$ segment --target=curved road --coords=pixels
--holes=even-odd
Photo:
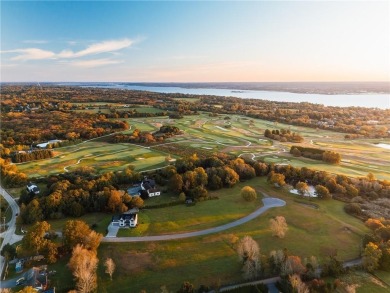
[[[12,244],[16,242],[21,240],[23,237],[15,234],[16,226],[16,214],[19,214],[20,212],[19,206],[12,196],[8,194],[8,193],[4,188],[0,186],[0,192],[2,197],[8,202],[9,206],[12,210],[12,216],[11,220],[7,223],[8,227],[8,228],[5,232],[1,233],[1,237],[4,239],[0,247],[0,252],[4,245],[9,244],[7,243]],[[0,256],[0,273],[3,272],[4,264],[4,258]]]
[[[264,206],[252,213],[247,216],[233,222],[220,226],[204,230],[184,233],[177,234],[161,235],[154,236],[134,237],[104,237],[101,242],[138,242],[157,241],[172,240],[192,237],[205,235],[220,232],[243,224],[257,217],[262,214],[269,209],[274,207],[278,207],[285,206],[286,202],[277,198],[267,197],[262,199]]]

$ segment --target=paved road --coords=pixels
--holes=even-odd
[[[15,234],[16,226],[16,214],[20,214],[20,210],[19,207],[17,203],[12,197],[4,188],[0,186],[0,192],[2,197],[7,201],[9,205],[12,210],[12,217],[10,221],[8,223],[8,227],[7,231],[3,232],[1,236],[2,236],[4,240],[3,241],[1,246],[0,247],[0,252],[4,245],[5,245],[9,243],[12,244],[21,240],[24,237]],[[0,256],[0,274],[3,270],[4,266],[4,258]]]
[[[282,200],[275,198],[267,197],[262,199],[264,206],[252,213],[247,216],[233,222],[220,226],[204,230],[184,233],[177,234],[163,235],[154,236],[134,237],[115,237],[117,238],[109,237],[104,237],[101,242],[138,242],[157,241],[172,240],[192,237],[205,235],[220,232],[243,224],[259,216],[269,209],[275,207],[279,207],[283,206],[287,203]]]

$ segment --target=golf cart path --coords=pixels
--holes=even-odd
[[[281,207],[286,205],[286,202],[280,199],[270,197],[266,197],[262,199],[264,206],[263,206],[247,216],[233,222],[223,225],[199,231],[188,232],[184,233],[164,235],[149,236],[137,237],[103,237],[102,242],[138,242],[159,241],[180,239],[211,234],[220,232],[243,224],[250,221],[259,216],[265,212],[269,209],[275,207]]]

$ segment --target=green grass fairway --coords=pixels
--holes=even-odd
[[[136,170],[144,170],[151,167],[162,166],[165,161],[166,154],[161,152],[133,144],[114,144],[103,142],[90,141],[79,145],[56,150],[56,157],[49,159],[18,164],[19,170],[25,173],[30,177],[39,177],[51,174],[56,174],[74,170],[82,166],[91,166],[101,173],[111,171],[122,170],[130,165],[134,165]]]
[[[297,167],[309,167],[315,169],[357,177],[365,176],[370,172],[379,179],[385,179],[390,180],[390,150],[374,146],[378,143],[385,143],[390,144],[390,139],[372,139],[344,140],[344,134],[325,130],[294,126],[257,119],[252,119],[238,115],[230,115],[228,120],[226,115],[220,115],[216,117],[210,117],[208,113],[202,112],[198,115],[186,116],[181,119],[170,119],[166,117],[129,118],[125,119],[132,127],[122,133],[131,134],[136,128],[142,131],[156,131],[163,125],[174,125],[183,131],[183,135],[171,138],[161,143],[164,147],[167,143],[173,147],[176,142],[180,148],[185,148],[187,153],[194,153],[202,150],[208,153],[224,152],[235,155],[248,154],[250,159],[254,153],[256,159],[263,158],[266,162],[281,163],[288,163]],[[158,144],[151,146],[138,146],[130,144],[110,144],[101,139],[97,139],[72,146],[55,149],[56,158],[18,164],[19,169],[30,177],[38,177],[50,174],[55,174],[73,170],[79,166],[92,166],[100,172],[120,170],[132,163],[137,170],[146,170],[164,167],[164,157],[169,152],[169,148],[162,148],[158,152]],[[304,142],[296,145],[319,148],[326,150],[335,150],[341,153],[343,159],[340,165],[332,165],[302,157],[294,158],[287,153],[293,144],[288,142],[282,142],[266,139],[263,135],[266,128],[271,129],[285,128],[300,134],[305,138]],[[144,111],[152,113],[160,109],[145,106],[137,108],[137,111]],[[150,153],[147,158],[137,157],[137,151],[142,151],[146,155]],[[172,153],[181,156],[183,152],[172,150]]]

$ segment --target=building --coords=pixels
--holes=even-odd
[[[155,182],[153,179],[149,179],[145,177],[140,186],[141,186],[140,194],[142,198],[154,197],[155,196],[160,196],[161,192],[156,186]]]
[[[138,222],[138,209],[132,209],[120,215],[116,215],[112,217],[112,223],[114,226],[125,227],[129,227],[133,228],[137,226]]]
[[[29,193],[39,194],[40,192],[40,191],[37,185],[34,184],[30,182],[31,183],[28,183],[26,188]]]

